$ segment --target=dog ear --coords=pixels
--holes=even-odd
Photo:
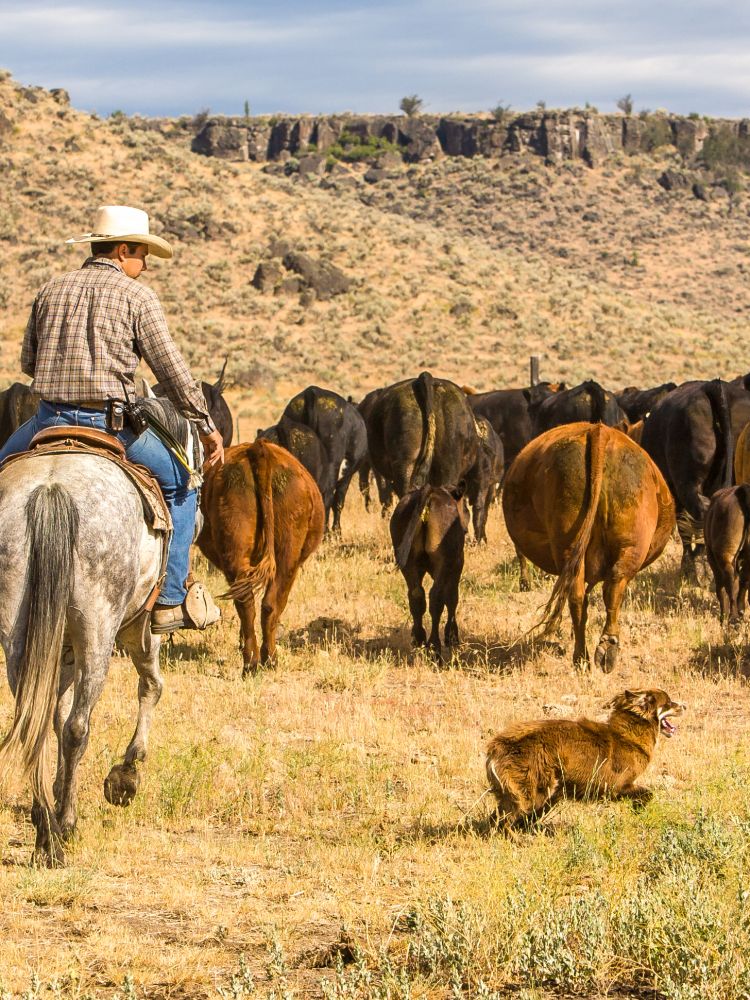
[[[631,691],[626,691],[615,696],[608,702],[602,706],[604,710],[611,710],[613,711],[626,709],[631,704],[633,695]]]

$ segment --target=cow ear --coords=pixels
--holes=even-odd
[[[531,390],[526,388],[524,388],[523,390],[522,388],[522,393],[528,404],[529,403],[531,402]]]

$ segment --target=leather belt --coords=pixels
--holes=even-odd
[[[84,409],[102,412],[107,412],[107,403],[101,400],[93,401],[78,401],[74,402],[66,401],[56,401],[44,399],[41,401],[49,406],[56,407],[63,407],[77,409]]]

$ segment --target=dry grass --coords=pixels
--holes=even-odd
[[[124,812],[105,805],[101,780],[127,744],[136,714],[136,680],[129,662],[115,657],[81,772],[80,833],[63,872],[32,871],[27,789],[18,789],[0,806],[0,996],[130,997],[297,996],[423,998],[639,995],[730,1000],[747,997],[749,807],[745,633],[729,644],[720,633],[710,592],[680,583],[675,547],[637,581],[624,611],[622,662],[612,676],[573,673],[567,631],[551,644],[519,642],[545,600],[550,583],[537,574],[533,593],[521,594],[498,509],[490,515],[488,548],[469,550],[458,611],[464,642],[455,662],[443,670],[410,649],[405,588],[391,561],[385,526],[352,495],[341,542],[327,542],[305,569],[289,601],[277,669],[242,684],[234,616],[208,636],[180,636],[165,657],[166,685],[138,800]],[[374,191],[337,193],[189,154],[189,134],[175,124],[153,130],[60,108],[41,92],[33,103],[11,81],[0,79],[0,104],[10,124],[0,138],[5,183],[0,191],[0,377],[15,379],[23,323],[36,287],[78,256],[60,249],[60,240],[84,229],[97,203],[143,203],[159,225],[192,217],[204,234],[178,239],[176,260],[148,274],[197,373],[210,377],[228,349],[242,440],[275,419],[291,394],[312,381],[355,394],[424,368],[483,388],[522,383],[528,353],[546,353],[544,375],[572,380],[591,375],[612,386],[745,371],[747,204],[742,198],[706,204],[660,194],[652,182],[660,164],[623,160],[600,172],[519,161],[447,163],[418,168]],[[618,688],[659,685],[690,705],[676,738],[661,745],[647,777],[656,797],[640,814],[621,803],[569,803],[550,818],[547,831],[509,841],[489,829],[482,752],[490,732],[515,718],[554,714],[595,714]],[[356,280],[345,296],[311,306],[260,294],[248,283],[273,234],[335,262]],[[0,695],[0,731],[8,725],[11,707],[7,690]]]
[[[135,713],[135,675],[127,661],[115,657],[82,768],[80,832],[66,870],[51,873],[27,868],[32,838],[25,790],[0,810],[1,873],[0,980],[13,995],[28,989],[32,973],[69,995],[113,995],[127,979],[138,996],[214,996],[217,988],[241,990],[240,956],[245,955],[253,996],[318,994],[325,979],[334,996],[446,996],[463,984],[464,996],[489,996],[513,982],[541,997],[546,989],[599,997],[615,986],[651,987],[673,997],[742,997],[741,949],[747,946],[745,852],[750,835],[749,764],[744,734],[750,707],[743,645],[725,646],[707,592],[681,587],[674,548],[638,582],[625,612],[622,661],[613,676],[572,672],[568,636],[535,649],[517,641],[536,615],[549,585],[540,575],[534,592],[520,595],[498,508],[491,514],[489,547],[469,549],[458,615],[464,642],[455,662],[443,670],[410,649],[405,590],[390,558],[385,525],[353,496],[345,512],[343,541],[327,543],[305,569],[288,606],[278,668],[242,684],[233,614],[209,637],[180,635],[166,657],[166,691],[156,714],[144,785],[131,809],[116,811],[102,800],[102,778],[127,743]],[[510,841],[490,829],[483,774],[483,747],[490,732],[512,719],[552,714],[595,714],[618,688],[658,685],[690,703],[676,739],[661,744],[647,778],[656,798],[641,814],[622,803],[566,804],[542,832]],[[1,729],[11,717],[8,692],[2,697]],[[354,962],[335,973],[336,953]]]

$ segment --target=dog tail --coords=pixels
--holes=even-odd
[[[540,638],[547,636],[559,623],[565,606],[578,578],[584,571],[585,558],[592,532],[602,488],[604,457],[606,444],[602,424],[593,424],[587,432],[586,444],[587,460],[588,497],[580,527],[569,548],[568,552],[541,619],[531,630],[541,628]]]

